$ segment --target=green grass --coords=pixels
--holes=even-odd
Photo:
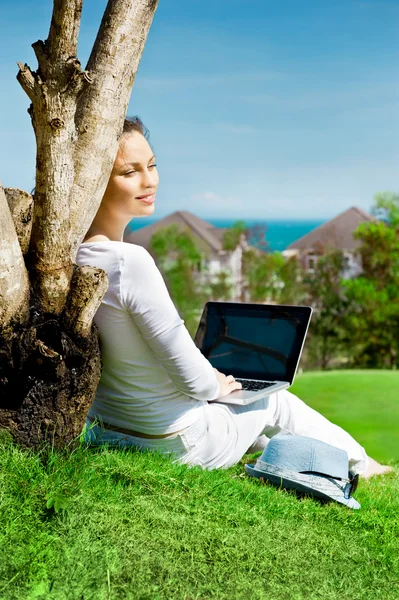
[[[206,472],[177,465],[160,455],[123,450],[77,448],[74,452],[44,451],[40,454],[24,451],[5,440],[0,443],[0,600],[6,600],[199,599],[292,600],[309,599],[332,600],[397,600],[399,596],[399,469],[384,477],[361,483],[355,495],[362,505],[362,510],[352,511],[337,503],[321,504],[310,498],[299,499],[290,493],[260,484],[243,473],[243,462],[230,470]],[[351,390],[351,404],[354,412],[356,373],[338,373],[334,384],[334,373],[312,374],[298,378],[295,391],[305,399],[306,388],[315,406],[311,390],[319,377],[317,400],[321,401],[325,391],[346,378]],[[380,374],[362,372],[376,381]],[[391,389],[397,389],[398,379],[393,377]],[[389,432],[393,422],[382,422]],[[362,393],[358,410],[364,405]],[[367,411],[367,420],[374,417]]]
[[[399,371],[369,370],[310,372],[298,377],[291,391],[332,421],[345,429],[360,443],[364,446],[368,454],[379,461],[399,460]]]

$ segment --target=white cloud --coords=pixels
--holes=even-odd
[[[245,207],[245,203],[242,198],[234,197],[229,195],[223,196],[211,191],[206,191],[192,195],[191,199],[195,206],[202,209],[211,209],[215,214],[221,211],[241,209],[242,211]]]

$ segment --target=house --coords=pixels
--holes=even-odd
[[[319,257],[332,250],[341,250],[348,261],[343,277],[348,278],[354,277],[362,271],[360,259],[357,255],[356,249],[360,243],[354,238],[353,234],[361,223],[366,223],[372,221],[377,221],[374,217],[358,207],[351,207],[331,220],[319,226],[304,236],[289,245],[282,253],[286,258],[296,256],[304,268],[309,272],[313,271]]]
[[[232,251],[223,250],[223,237],[226,229],[217,227],[187,211],[177,211],[152,224],[135,231],[125,230],[124,241],[142,246],[152,255],[151,242],[152,236],[159,230],[176,224],[180,230],[189,232],[196,242],[202,254],[201,273],[202,282],[215,280],[220,273],[225,272],[230,275],[229,279],[232,286],[233,299],[239,299],[241,295],[242,281],[242,255],[243,249],[246,245],[246,241],[242,239],[239,245]]]

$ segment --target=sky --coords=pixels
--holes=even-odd
[[[354,205],[369,211],[375,194],[380,191],[399,191],[399,0],[230,0],[160,0],[136,77],[127,115],[139,115],[150,131],[160,176],[155,215],[161,217],[176,210],[188,210],[203,218],[284,219],[328,219]],[[34,188],[35,140],[27,110],[29,101],[16,79],[18,60],[36,70],[37,66],[31,43],[47,37],[52,11],[52,1],[0,0],[0,136],[0,179],[5,187],[17,187],[30,191]],[[85,66],[107,1],[103,0],[84,0],[78,56]]]

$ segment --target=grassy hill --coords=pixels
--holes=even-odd
[[[23,451],[11,444],[5,435],[0,447],[0,600],[205,599],[247,599],[396,600],[399,596],[399,470],[384,477],[361,483],[355,495],[363,507],[357,512],[335,503],[321,504],[310,498],[299,499],[290,493],[260,484],[244,475],[243,462],[230,470],[209,472],[172,464],[170,460],[155,454],[101,448],[94,450],[82,446],[72,452],[52,452],[50,448],[40,454]],[[318,409],[324,401],[324,413],[342,424],[341,413],[352,427],[358,427],[358,438],[366,447],[375,442],[374,456],[388,459],[387,448],[397,452],[397,429],[392,415],[397,405],[398,377],[396,373],[364,372],[310,373],[299,377],[294,391]],[[389,420],[378,419],[370,397],[364,390],[371,387],[384,397],[381,403]],[[383,440],[383,450],[379,456],[378,439]],[[373,422],[378,435],[370,436]],[[398,455],[393,453],[394,463],[399,467]]]

